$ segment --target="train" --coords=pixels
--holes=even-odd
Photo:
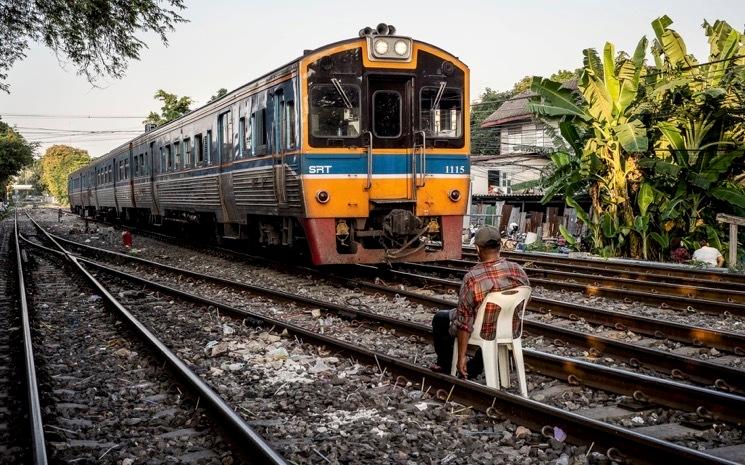
[[[304,247],[315,265],[435,261],[461,257],[463,217],[468,205],[470,179],[469,68],[455,56],[438,47],[396,33],[394,27],[384,24],[362,29],[356,37],[305,51],[302,56],[172,121],[157,127],[145,127],[145,132],[68,175],[70,210],[83,216],[97,216],[156,227],[171,224],[204,228],[218,239],[242,239],[258,246]]]

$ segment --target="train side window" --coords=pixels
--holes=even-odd
[[[253,140],[254,141],[253,133],[255,125],[255,113],[251,113],[245,135],[245,140],[244,144],[246,152],[246,156],[254,156]]]
[[[145,155],[141,153],[139,156],[140,175],[144,175],[146,174],[145,163],[144,165],[145,159]]]
[[[291,101],[286,102],[286,128],[287,126],[286,135],[286,140],[285,147],[288,149],[295,149],[295,127],[296,121],[295,108],[294,101],[290,100]]]
[[[204,159],[203,155],[204,153],[202,135],[198,134],[194,136],[194,142],[195,162],[195,166],[202,166]]]
[[[124,176],[125,180],[129,179],[129,160],[127,159],[125,160],[124,161]]]
[[[164,147],[161,146],[159,149],[160,153],[159,162],[158,173],[163,173],[165,170],[165,152]]]
[[[423,87],[420,93],[420,125],[422,130],[424,130],[429,138],[459,138],[462,134],[462,105],[461,90],[453,88],[444,88],[444,81],[440,87]]]
[[[192,160],[191,155],[192,157],[191,138],[184,138],[182,145],[182,149],[184,153],[183,156],[184,168],[188,168],[188,167],[192,166]]]
[[[395,91],[385,90],[381,90],[373,92],[373,131],[376,136],[382,138],[398,138],[401,134],[401,97],[399,93]]]
[[[178,170],[181,169],[182,165],[182,159],[181,144],[177,141],[173,143],[173,151],[175,160],[174,169],[174,170]]]
[[[325,84],[313,86],[310,91],[310,120],[311,132],[314,137],[349,138],[358,137],[360,133],[360,89],[355,85],[340,84],[336,81],[337,85]]]
[[[242,158],[247,157],[246,141],[247,137],[246,134],[247,130],[246,123],[246,117],[241,117],[239,120],[239,147],[238,154],[236,158]]]
[[[206,155],[205,156],[207,165],[212,164],[213,160],[212,151],[212,130],[208,130],[206,133],[205,148]]]
[[[171,171],[173,168],[173,156],[170,143],[165,146],[166,160],[166,164],[165,171]]]
[[[253,123],[255,145],[254,150],[254,155],[264,155],[267,151],[267,143],[266,110],[267,109],[263,108],[254,113],[254,125]]]
[[[231,112],[227,111],[218,116],[218,159],[220,163],[231,161],[233,155],[232,152],[232,143]]]

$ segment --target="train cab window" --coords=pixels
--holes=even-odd
[[[356,137],[360,136],[360,91],[358,86],[341,84],[336,79],[333,84],[314,85],[310,92],[310,122],[312,135],[316,137],[329,137],[333,138]]]
[[[189,167],[192,166],[192,158],[191,139],[187,138],[183,140],[182,145],[184,169]]]
[[[462,134],[462,105],[461,90],[453,88],[444,88],[444,81],[440,87],[426,87],[422,88],[420,96],[420,128],[426,132],[427,137],[432,138],[459,138]]]
[[[173,147],[174,156],[175,160],[174,168],[175,170],[179,170],[182,166],[182,161],[181,144],[178,142],[174,142]]]
[[[202,166],[204,159],[203,139],[201,134],[194,135],[194,148],[195,162],[195,166]]]
[[[398,138],[401,134],[401,96],[397,91],[384,90],[380,90],[373,93],[373,131],[376,136],[382,138]]]

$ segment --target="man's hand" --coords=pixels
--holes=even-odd
[[[458,358],[457,367],[459,373],[466,379],[468,378],[467,365],[467,358],[464,353],[463,355],[459,354]]]
[[[468,341],[470,337],[469,333],[463,330],[459,330],[457,334],[458,346],[458,358],[457,367],[459,372],[466,378],[468,377],[467,369],[466,365],[467,359],[467,351]]]

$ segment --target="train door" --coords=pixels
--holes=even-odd
[[[368,130],[365,134],[365,142],[369,144],[368,151],[372,149],[372,160],[368,160],[368,174],[371,178],[370,196],[371,200],[413,200],[415,196],[413,152],[412,147],[414,138],[412,133],[413,125],[413,78],[397,76],[380,76],[370,75],[368,79]]]
[[[224,223],[234,223],[238,221],[235,205],[232,183],[232,171],[233,141],[233,128],[232,113],[229,109],[218,115],[217,154],[217,162],[219,169],[218,181],[220,193],[220,200]],[[225,235],[230,236],[235,235],[226,230]]]

